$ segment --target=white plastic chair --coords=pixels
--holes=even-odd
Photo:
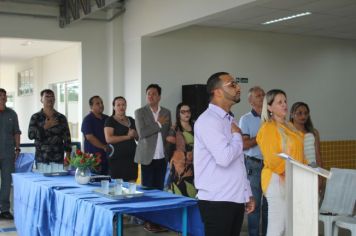
[[[339,228],[343,228],[347,229],[351,231],[351,236],[356,236],[356,218],[354,217],[345,217],[345,216],[337,219],[335,223],[334,231],[333,235],[335,236],[339,236],[338,235]]]
[[[326,188],[323,202],[320,208],[319,220],[323,222],[324,226],[324,236],[332,236],[334,224],[341,216],[351,216],[353,212],[354,205],[356,198],[356,170],[351,169],[347,169],[331,168],[331,178],[327,180]]]

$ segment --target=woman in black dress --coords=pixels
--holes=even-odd
[[[109,160],[109,173],[111,177],[115,179],[120,178],[126,181],[135,182],[137,178],[138,172],[138,167],[134,160],[136,145],[135,139],[137,139],[137,135],[134,118],[126,116],[126,101],[124,97],[119,96],[114,98],[113,103],[113,115],[106,120],[104,129],[106,142],[114,146],[114,151],[112,156],[108,158]]]

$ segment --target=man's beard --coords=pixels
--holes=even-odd
[[[234,102],[235,103],[239,103],[240,101],[240,97],[234,96],[223,90],[225,98],[227,98],[229,100]]]

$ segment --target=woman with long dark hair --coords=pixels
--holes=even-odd
[[[111,117],[107,118],[104,130],[106,142],[113,145],[114,149],[113,155],[108,158],[109,164],[109,173],[112,178],[121,178],[125,181],[135,182],[137,178],[138,172],[138,167],[134,160],[136,145],[135,139],[138,138],[135,125],[135,120],[131,117],[126,116],[126,109],[127,105],[125,97],[119,96],[115,97],[112,103],[113,107],[113,113]]]
[[[183,103],[179,103],[176,108],[176,124],[172,127],[168,137],[167,136],[167,141],[175,144],[176,148],[170,161],[170,187],[173,193],[190,197],[195,197],[196,193],[196,190],[194,186],[193,157],[194,136],[193,131],[193,123],[191,117],[191,111],[189,105]]]
[[[289,119],[298,130],[304,133],[304,150],[305,156],[309,163],[315,163],[319,166],[323,165],[322,164],[320,154],[320,138],[319,133],[314,127],[311,119],[309,106],[303,102],[295,102],[292,106],[290,113],[290,117]]]

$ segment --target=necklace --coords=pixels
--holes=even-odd
[[[114,119],[121,124],[127,127],[130,127],[131,125],[131,123],[129,119],[127,119],[129,118],[125,116],[123,117],[114,116]]]

